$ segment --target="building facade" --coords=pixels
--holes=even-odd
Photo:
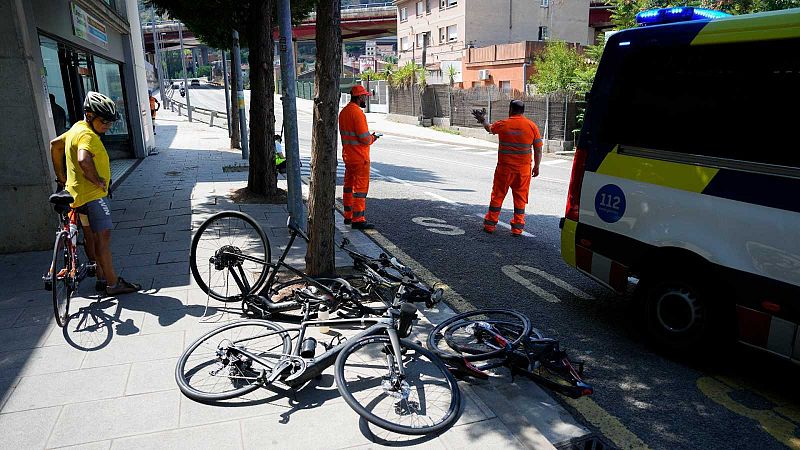
[[[446,80],[447,66],[455,66],[459,75],[455,82],[461,82],[462,60],[465,49],[527,41],[561,40],[587,46],[593,33],[589,26],[589,0],[515,0],[491,1],[469,0],[396,0],[398,19],[398,48],[400,65],[412,60],[421,65],[424,48],[426,68],[431,72],[428,83],[440,77]]]
[[[0,253],[47,249],[52,246],[55,216],[46,200],[55,187],[48,142],[82,118],[82,104],[86,91],[99,91],[115,100],[122,117],[102,139],[112,160],[143,158],[154,144],[150,119],[144,59],[136,0],[0,0],[0,66],[0,112],[9,119],[0,139],[0,165],[4,170],[0,183],[0,209],[14,212],[0,232]]]
[[[540,41],[527,41],[518,43],[493,45],[479,48],[466,49],[463,60],[463,88],[494,85],[501,91],[508,93],[515,90],[524,92],[526,81],[534,74],[534,67],[533,63],[536,55],[543,51],[546,44]]]

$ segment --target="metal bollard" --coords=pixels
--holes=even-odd
[[[180,117],[181,113],[181,110],[182,104],[179,103],[178,106],[178,114]]]
[[[210,116],[210,118],[209,127],[213,127],[214,119],[216,116],[216,111],[211,111]]]

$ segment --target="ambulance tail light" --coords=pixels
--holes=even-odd
[[[581,191],[582,183],[584,175],[587,152],[582,149],[577,149],[574,157],[567,199],[565,217],[570,220],[578,221],[579,215]]]

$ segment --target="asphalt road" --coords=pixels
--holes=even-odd
[[[441,144],[412,137],[385,136],[372,146],[372,177],[367,205],[367,220],[375,224],[379,232],[464,297],[471,305],[453,305],[457,308],[480,307],[510,307],[527,314],[538,328],[561,340],[572,356],[587,363],[587,379],[595,386],[595,393],[589,402],[567,402],[567,407],[621,447],[664,449],[757,449],[800,448],[800,399],[794,386],[800,378],[798,367],[734,346],[718,350],[713,357],[670,359],[648,348],[639,325],[631,299],[614,295],[561,261],[559,219],[563,215],[572,161],[544,157],[540,176],[532,182],[524,237],[513,238],[508,228],[499,227],[493,236],[482,232],[482,217],[489,202],[496,152],[483,148]],[[224,110],[220,90],[192,89],[192,105]],[[306,174],[309,168],[311,125],[309,114],[299,113],[301,155]],[[500,220],[508,223],[513,206],[509,192]],[[337,195],[341,198],[342,160]]]

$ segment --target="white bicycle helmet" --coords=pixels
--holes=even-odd
[[[119,120],[120,116],[116,109],[116,106],[112,99],[105,95],[93,91],[89,91],[86,96],[83,107],[85,112],[91,112],[103,119],[111,121]]]

